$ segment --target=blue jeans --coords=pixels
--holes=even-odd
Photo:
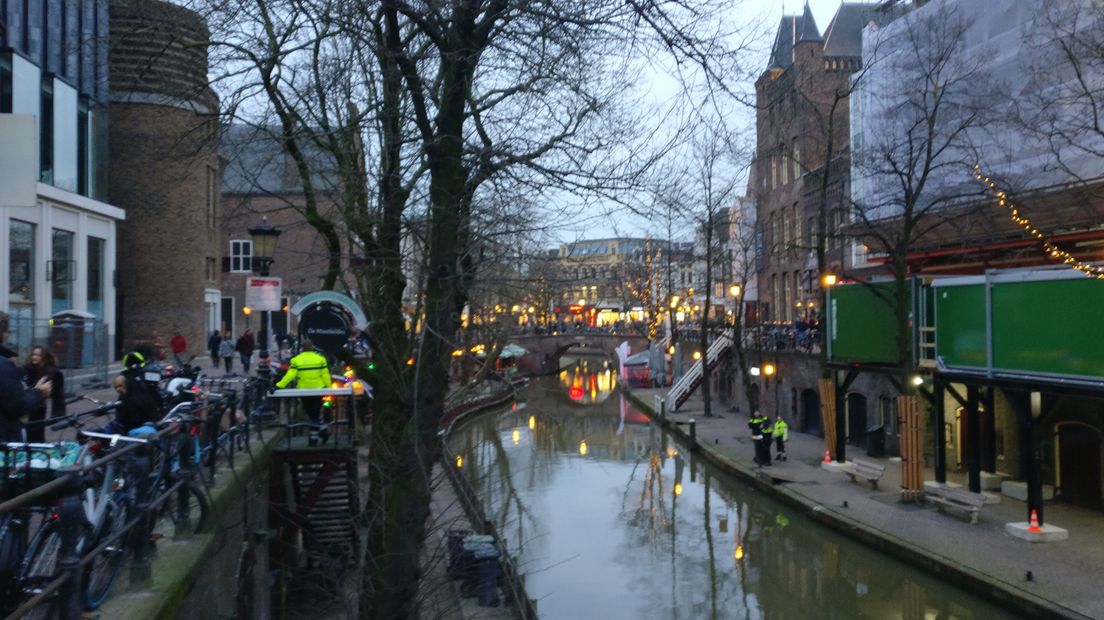
[[[248,373],[250,369],[251,359],[251,354],[248,355],[244,353],[241,353],[241,360],[243,368],[243,373]]]

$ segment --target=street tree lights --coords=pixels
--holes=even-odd
[[[278,238],[282,231],[267,223],[267,218],[262,218],[262,224],[247,230],[252,239],[253,253],[252,260],[256,262],[260,276],[264,277],[269,276],[269,268],[274,260],[273,255]],[[261,324],[261,330],[259,338],[259,347],[266,352],[269,347],[268,334],[270,330],[270,311],[262,311]]]

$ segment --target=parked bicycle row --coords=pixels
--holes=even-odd
[[[233,463],[235,452],[248,449],[255,422],[272,418],[262,399],[267,386],[257,378],[240,381],[208,380],[197,373],[154,377],[137,364],[114,381],[119,399],[86,412],[26,424],[26,430],[47,427],[53,435],[50,442],[10,442],[0,445],[0,595],[3,613],[26,618],[78,617],[81,611],[97,609],[106,598],[128,556],[133,570],[148,572],[152,544],[170,528],[176,537],[199,533],[209,526],[207,490],[220,463]]]

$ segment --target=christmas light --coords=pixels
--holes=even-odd
[[[1082,261],[1063,249],[1047,238],[1045,234],[1036,228],[1028,218],[1021,215],[1019,209],[1011,200],[1006,192],[996,188],[996,183],[982,173],[980,163],[975,163],[973,167],[975,178],[989,188],[997,199],[997,205],[1008,209],[1010,219],[1016,224],[1020,225],[1029,234],[1039,240],[1045,253],[1052,261],[1071,266],[1072,268],[1083,272],[1088,276],[1104,280],[1104,267]]]

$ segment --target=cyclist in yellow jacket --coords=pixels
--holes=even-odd
[[[302,352],[292,358],[287,372],[281,380],[275,384],[276,388],[286,388],[293,380],[298,388],[329,388],[332,380],[327,359],[321,354],[315,351],[309,340],[304,337],[301,343]],[[311,422],[317,424],[321,423],[322,396],[304,396],[300,398],[304,411]],[[324,443],[328,437],[328,431],[324,426],[319,432],[311,431],[309,441],[309,445],[317,445],[320,440]]]

